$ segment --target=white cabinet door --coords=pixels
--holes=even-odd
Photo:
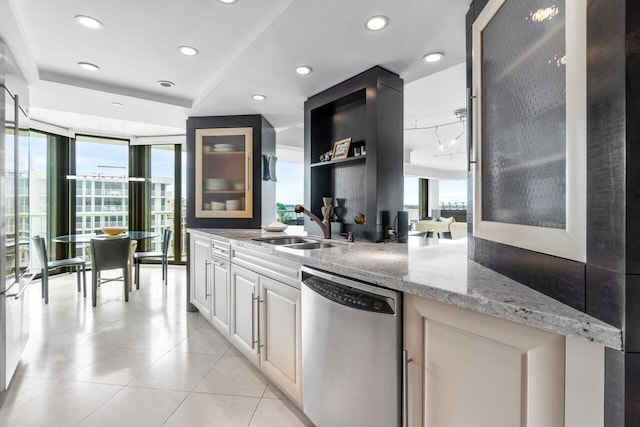
[[[233,344],[250,360],[257,365],[259,361],[258,353],[259,349],[258,342],[258,318],[257,313],[258,309],[259,276],[258,274],[232,264],[231,273],[231,332],[230,337]]]
[[[260,280],[260,358],[261,368],[274,382],[278,387],[299,403],[302,403],[301,360],[301,317],[300,302],[301,294],[300,290],[261,275]]]
[[[212,292],[213,296],[211,319],[212,324],[226,337],[230,337],[230,263],[227,261],[218,261],[214,259],[212,262],[213,272],[213,288]]]
[[[190,238],[190,300],[193,305],[196,306],[201,313],[205,318],[210,319],[211,314],[210,281],[210,247],[211,243],[209,239],[201,238],[191,235]]]
[[[565,337],[541,330],[418,297],[404,294],[404,345],[410,361],[407,366],[409,426],[432,426],[465,427],[473,425],[499,427],[527,426],[532,427],[563,426],[565,418]]]

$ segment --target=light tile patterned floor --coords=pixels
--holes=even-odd
[[[105,283],[98,292],[98,307],[92,309],[90,296],[86,299],[76,292],[74,275],[59,275],[50,279],[50,301],[48,305],[42,304],[39,281],[31,286],[31,338],[9,390],[0,394],[0,426],[182,426],[310,426],[308,419],[265,377],[198,313],[187,313],[185,309],[186,280],[184,267],[169,267],[169,285],[163,290],[159,266],[143,266],[141,273],[141,289],[131,293],[129,303],[123,300],[122,285],[118,282]]]

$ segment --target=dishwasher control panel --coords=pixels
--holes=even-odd
[[[376,295],[354,288],[335,284],[329,281],[313,276],[303,280],[304,284],[320,295],[332,301],[345,306],[362,310],[380,313],[391,314],[395,314],[395,301],[391,298]]]

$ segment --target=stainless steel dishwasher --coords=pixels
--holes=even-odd
[[[356,281],[302,266],[302,360],[303,402],[304,412],[317,427],[352,427],[356,426],[377,427],[401,426],[402,378],[402,324],[401,293]]]

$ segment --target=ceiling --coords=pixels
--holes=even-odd
[[[453,121],[453,110],[464,107],[464,86],[465,35],[464,18],[471,0],[241,0],[231,5],[214,0],[82,0],[0,0],[0,35],[9,46],[30,87],[30,112],[33,119],[58,125],[75,131],[120,135],[149,136],[183,134],[187,116],[205,115],[262,114],[276,127],[278,146],[302,147],[303,105],[307,98],[375,65],[380,65],[400,75],[405,81],[405,127],[430,125]],[[411,152],[411,163],[437,169],[464,169],[464,164],[445,157],[432,157],[428,131],[406,131],[405,148]],[[365,18],[382,13],[389,18],[390,26],[377,33],[364,28]],[[74,20],[75,15],[86,15],[96,18],[105,25],[101,30],[87,30]],[[434,51],[445,52],[444,59],[431,65],[421,60],[424,54]],[[192,57],[183,56],[177,48],[183,45],[195,46],[200,54]],[[301,64],[312,66],[314,72],[305,76],[295,74],[294,67]],[[100,71],[90,72],[77,66],[78,61],[99,65]],[[259,102],[250,99],[254,93],[265,94],[266,100]],[[175,87],[163,88],[158,83],[161,79],[175,83]]]

